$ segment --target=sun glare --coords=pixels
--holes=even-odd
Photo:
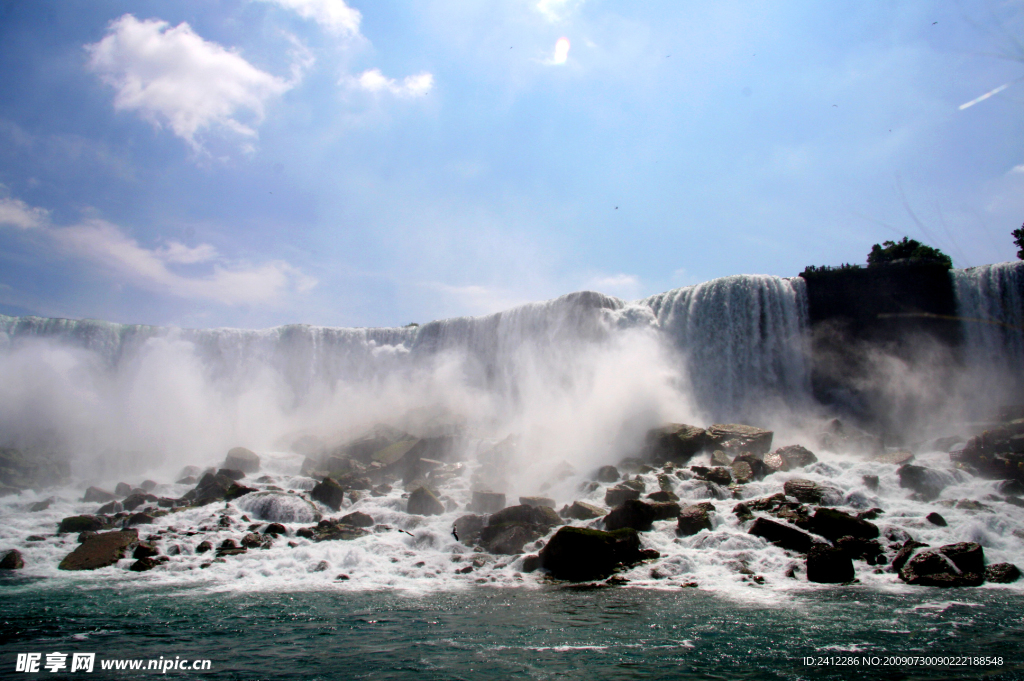
[[[564,64],[567,60],[568,55],[570,48],[570,43],[569,39],[565,37],[560,37],[556,43],[552,63],[557,64]]]

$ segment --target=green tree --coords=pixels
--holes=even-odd
[[[915,240],[904,237],[900,242],[885,241],[880,245],[874,244],[867,258],[868,267],[874,267],[900,263],[916,264],[932,262],[942,264],[948,268],[952,268],[952,260],[949,256],[934,248],[923,244]]]
[[[1022,227],[1011,232],[1014,238],[1014,243],[1018,248],[1017,255],[1018,259],[1024,260],[1024,224]]]

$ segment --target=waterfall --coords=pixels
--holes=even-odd
[[[1024,372],[1024,262],[1006,262],[952,271],[957,298],[958,314],[961,318],[965,344],[964,355],[967,366],[1014,378],[1019,383]]]
[[[722,278],[656,295],[643,301],[652,308],[662,329],[683,356],[696,401],[714,419],[733,419],[754,413],[763,405],[779,400],[799,408],[810,395],[808,320],[805,281],[800,278],[789,279],[760,275],[740,275]]]

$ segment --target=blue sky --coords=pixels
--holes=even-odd
[[[453,1],[261,0],[0,2],[0,312],[195,327],[263,327],[286,323],[379,327],[500,309],[587,288],[630,299],[734,273],[798,274],[805,265],[863,262],[873,243],[906,235],[940,247],[961,267],[1014,259],[1010,234],[1024,215],[1024,1],[827,3],[538,0]],[[961,106],[1009,82],[1007,88],[966,108]]]

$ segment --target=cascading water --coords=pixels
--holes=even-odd
[[[989,371],[994,374],[1015,376],[1018,383],[1024,372],[1024,262],[1008,262],[952,271],[957,298],[958,313],[961,318],[965,344],[964,350],[965,362],[969,367]]]

